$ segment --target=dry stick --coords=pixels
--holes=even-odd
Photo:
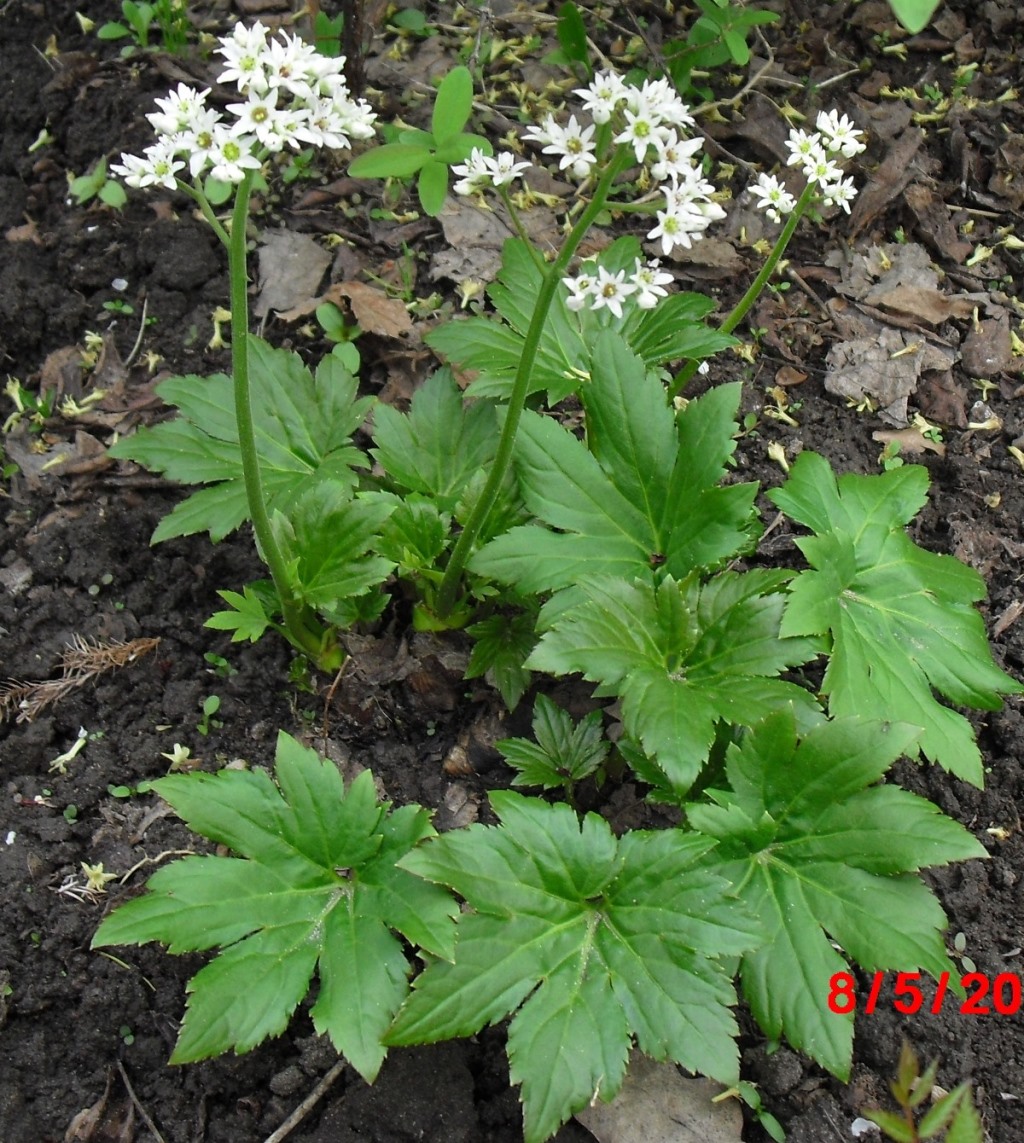
[[[314,1089],[291,1114],[286,1121],[266,1139],[264,1143],[279,1143],[287,1137],[301,1122],[332,1086],[346,1066],[344,1060],[339,1060],[324,1076]]]
[[[164,1138],[143,1106],[138,1099],[121,1060],[117,1060],[117,1066],[128,1095],[132,1104],[157,1143],[166,1143]]]

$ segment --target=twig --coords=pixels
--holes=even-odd
[[[139,329],[137,337],[133,346],[127,357],[123,363],[126,368],[130,367],[135,360],[140,350],[147,323],[148,296],[143,296],[142,310]]]
[[[339,1060],[324,1076],[314,1089],[279,1127],[266,1139],[264,1143],[281,1143],[302,1121],[322,1098],[337,1079],[345,1068],[345,1060]]]
[[[143,1106],[138,1099],[122,1062],[118,1059],[117,1066],[129,1098],[132,1104],[150,1132],[158,1143],[166,1143],[166,1141]]]
[[[325,752],[329,733],[330,709],[336,691],[351,662],[351,656],[347,655],[330,686],[324,701],[324,711],[322,721],[322,742]]]
[[[101,673],[128,665],[154,649],[160,642],[159,638],[141,638],[129,641],[92,641],[76,635],[61,654],[61,677],[56,679],[31,681],[12,679],[0,684],[0,721],[17,711],[17,723],[30,722],[46,707],[59,700],[72,690],[92,680]]]

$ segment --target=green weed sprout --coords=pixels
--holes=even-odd
[[[162,48],[172,54],[180,54],[185,50],[192,27],[189,20],[186,0],[154,0],[150,3],[139,0],[121,0],[122,21],[105,22],[97,31],[98,39],[114,41],[129,38],[134,41],[135,48],[145,51],[152,47],[150,39],[154,30],[159,33]],[[129,54],[135,49],[130,46],[123,49],[123,54]]]
[[[962,1083],[937,1099],[933,1098],[939,1061],[933,1061],[922,1074],[919,1060],[909,1043],[904,1039],[895,1077],[890,1084],[891,1093],[901,1110],[899,1114],[873,1109],[865,1111],[865,1117],[880,1127],[885,1137],[897,1143],[922,1143],[926,1141],[944,1139],[946,1143],[983,1143],[984,1131],[979,1114],[974,1104],[969,1082]],[[931,1099],[933,1104],[921,1115],[924,1104]]]

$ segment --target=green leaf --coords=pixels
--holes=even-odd
[[[492,806],[504,824],[449,833],[403,859],[402,866],[460,893],[473,911],[460,915],[454,963],[432,963],[420,977],[386,1039],[389,1044],[413,1044],[473,1034],[485,1025],[512,1015],[508,1044],[512,1079],[522,1085],[526,1143],[539,1143],[595,1096],[609,1101],[621,1086],[632,1036],[641,1050],[659,1060],[670,1059],[731,1084],[737,1079],[733,988],[726,960],[752,947],[758,931],[728,895],[725,883],[696,869],[708,842],[676,830],[631,833],[617,840],[605,820],[590,813],[580,823],[572,809],[504,792],[491,795]]]
[[[941,0],[890,0],[890,6],[897,18],[907,31],[914,35],[920,32],[926,27],[940,4]]]
[[[588,37],[583,18],[578,7],[571,0],[567,0],[558,8],[557,38],[567,60],[582,64],[590,73]]]
[[[433,157],[430,147],[415,143],[389,143],[369,149],[351,161],[349,165],[349,175],[356,178],[405,178],[416,174]]]
[[[444,512],[452,513],[465,486],[476,470],[490,465],[495,453],[499,432],[493,407],[485,402],[466,405],[449,369],[442,369],[434,373],[414,394],[408,414],[403,414],[383,403],[375,406],[373,435],[376,446],[370,453],[384,468],[390,480],[403,489],[432,497]]]
[[[917,1129],[922,1140],[930,1139],[949,1126],[954,1117],[960,1110],[965,1099],[970,1102],[970,1083],[966,1082],[961,1084],[934,1103],[921,1119]],[[976,1138],[979,1142],[984,1137],[980,1132]],[[946,1139],[948,1143],[949,1137],[947,1133]],[[927,1090],[932,1091],[932,1085]]]
[[[631,349],[650,367],[682,359],[705,359],[737,343],[736,339],[707,326],[703,320],[715,307],[715,303],[704,295],[686,292],[671,295],[649,311],[637,309],[623,330]]]
[[[913,726],[851,718],[818,724],[799,741],[793,713],[781,709],[727,751],[728,791],[708,791],[717,804],[693,804],[686,809],[691,826],[719,842],[709,866],[730,880],[770,935],[764,946],[744,956],[741,971],[744,992],[759,1023],[770,1039],[783,1037],[845,1081],[849,1075],[854,1017],[831,1012],[827,1004],[832,976],[849,968],[829,938],[867,970],[925,971],[937,978],[945,971],[956,975],[941,938],[946,921],[939,903],[915,872],[923,867],[986,856],[983,847],[961,826],[920,797],[876,783],[896,758],[913,748],[918,731]]]
[[[984,1132],[983,1125],[972,1096],[969,1084],[965,1084],[966,1090],[959,1105],[957,1112],[946,1134],[945,1143],[980,1143],[984,1138]],[[957,1088],[950,1094],[949,1099],[961,1089]]]
[[[681,580],[696,568],[713,569],[750,545],[757,528],[752,511],[756,485],[740,484],[718,487],[733,451],[740,386],[724,385],[689,403],[678,419],[667,403],[664,388],[625,345],[619,334],[604,333],[594,348],[592,377],[584,392],[591,448],[587,447],[553,419],[524,411],[516,445],[515,464],[526,507],[558,533],[527,524],[499,536],[473,557],[471,570],[514,584],[522,592],[547,592],[571,585],[582,576],[648,577],[654,567]]]
[[[532,674],[523,664],[537,642],[535,630],[536,615],[534,609],[518,613],[492,615],[468,627],[465,631],[475,640],[465,677],[471,679],[486,675],[487,681],[497,688],[509,710],[514,710],[523,695],[530,685]]]
[[[456,906],[449,895],[395,865],[432,831],[427,813],[416,806],[389,813],[390,805],[378,803],[371,774],[365,770],[346,790],[336,767],[282,732],[277,743],[276,785],[264,771],[227,771],[166,777],[150,784],[196,831],[233,849],[243,857],[187,857],[162,868],[150,880],[147,894],[119,907],[101,923],[92,947],[159,940],[175,953],[221,947],[219,955],[190,981],[188,1007],[172,1062],[192,1062],[231,1050],[241,1053],[283,1030],[317,971],[321,988],[312,1009],[314,1023],[368,1082],[375,1078],[386,1052],[381,1040],[406,993],[410,966],[392,929],[436,956],[452,955]]]
[[[816,703],[802,688],[773,676],[808,657],[808,643],[779,637],[783,600],[777,589],[785,580],[785,573],[754,571],[743,574],[723,573],[702,588],[691,579],[679,584],[669,576],[658,586],[608,577],[582,580],[565,606],[557,595],[540,613],[540,627],[548,627],[526,665],[557,674],[580,673],[621,697],[624,730],[640,742],[680,794],[690,788],[707,758],[719,720],[751,727],[782,705],[792,704],[808,724],[816,718]]]
[[[216,612],[205,622],[204,627],[232,632],[231,642],[247,641],[255,643],[272,624],[272,616],[267,613],[262,598],[248,585],[244,585],[242,594],[233,591],[219,590],[218,595],[228,603],[232,610]]]
[[[893,1140],[893,1143],[919,1143],[919,1139],[913,1126],[907,1123],[905,1118],[901,1115],[880,1110],[869,1109],[864,1111],[864,1116],[884,1130],[889,1139]]]
[[[131,35],[131,30],[124,25],[116,22],[107,22],[100,27],[96,33],[97,37],[102,40],[117,40]]]
[[[385,522],[376,541],[376,549],[386,559],[397,565],[401,573],[412,573],[430,578],[431,574],[439,579],[438,560],[447,545],[452,517],[439,509],[434,501],[414,492],[400,496],[395,495],[390,498],[394,509]]]
[[[439,145],[462,131],[472,111],[473,93],[473,80],[469,69],[461,65],[451,69],[442,81],[438,89],[432,113],[431,132]]]
[[[305,492],[292,506],[289,516],[278,513],[272,518],[272,525],[286,561],[290,562],[295,587],[305,602],[330,619],[342,602],[358,596],[383,583],[393,569],[394,563],[370,552],[384,523],[394,509],[394,500],[370,493],[352,498],[346,489],[324,481]]]
[[[438,163],[442,163],[448,166],[463,162],[468,159],[473,151],[478,150],[489,157],[493,152],[493,148],[489,140],[482,136],[471,133],[458,133],[446,139],[438,145],[434,158]]]
[[[127,202],[127,195],[120,183],[108,179],[99,190],[97,197],[106,205],[118,210],[122,209]]]
[[[544,695],[538,695],[534,706],[533,729],[536,742],[521,738],[510,738],[495,742],[495,747],[518,773],[511,783],[516,786],[539,786],[545,789],[559,788],[580,781],[598,769],[606,759],[611,744],[603,737],[600,711],[591,712],[575,725],[567,713]]]
[[[925,757],[980,787],[983,781],[982,762],[970,724],[964,717],[935,701],[933,690],[956,704],[984,709],[999,709],[1000,695],[1024,693],[1024,686],[1003,673],[993,661],[982,620],[973,604],[985,595],[981,576],[952,557],[928,552],[914,544],[904,529],[927,498],[928,478],[925,468],[909,464],[879,475],[835,475],[824,458],[806,451],[798,458],[785,485],[768,493],[778,507],[817,534],[797,541],[813,570],[802,571],[792,584],[783,627],[784,634],[831,634],[833,648],[821,690],[829,697],[829,712],[838,717],[869,711],[884,711],[887,717],[923,727],[918,746]]]
[[[293,502],[321,482],[350,489],[356,484],[352,466],[367,466],[365,455],[351,445],[351,436],[362,424],[372,401],[356,398],[357,382],[335,357],[325,357],[313,377],[296,353],[274,349],[256,337],[249,337],[249,365],[254,420],[264,488],[270,510],[288,511]],[[231,379],[221,373],[209,377],[189,376],[169,379],[156,388],[162,399],[180,410],[179,416],[115,443],[110,455],[133,460],[181,482],[212,485],[193,494],[159,523],[153,543],[206,529],[217,542],[248,518]]]
[[[417,183],[417,189],[421,207],[428,216],[436,217],[443,207],[447,196],[448,184],[448,167],[432,158],[420,170]]]

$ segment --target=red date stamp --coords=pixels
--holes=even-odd
[[[1018,1015],[1024,1005],[1021,977],[1017,973],[1003,972],[992,978],[981,972],[966,973],[959,978],[959,983],[967,995],[962,999],[957,996],[949,997],[950,974],[944,971],[938,979],[934,995],[927,995],[920,985],[923,975],[919,972],[902,972],[896,974],[891,997],[881,1001],[885,972],[874,972],[866,997],[858,997],[856,978],[849,972],[839,972],[831,975],[828,1002],[829,1011],[838,1014],[848,1014],[859,1011],[869,1015],[874,1013],[881,1002],[902,1014],[911,1015],[922,1011],[938,1015],[947,1001],[958,1006],[961,1014],[978,1016],[994,1014],[1002,1016]]]

